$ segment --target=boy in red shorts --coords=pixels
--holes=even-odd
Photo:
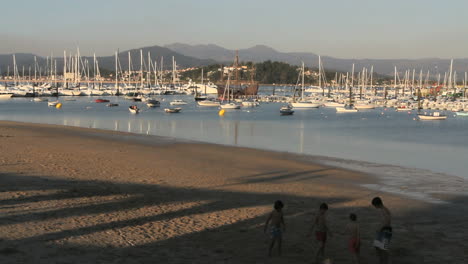
[[[319,211],[315,218],[314,222],[312,226],[311,231],[311,233],[315,227],[315,233],[316,239],[319,243],[319,247],[316,254],[316,263],[319,263],[319,259],[320,257],[324,258],[325,252],[325,246],[327,239],[327,234],[330,232],[328,227],[326,218],[328,209],[328,205],[325,203],[321,203]]]
[[[353,256],[353,260],[355,264],[359,264],[360,262],[359,258],[360,250],[360,234],[359,225],[357,221],[357,216],[353,213],[349,215],[350,221],[351,222],[347,225],[346,230],[346,231],[349,236],[348,245],[350,251]]]

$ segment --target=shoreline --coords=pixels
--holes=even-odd
[[[361,183],[356,185],[372,190],[381,191],[414,199],[427,201],[433,203],[444,203],[443,198],[445,193],[454,195],[463,194],[468,190],[468,181],[462,177],[424,169],[407,167],[389,164],[317,155],[307,154],[276,150],[208,142],[189,139],[122,131],[98,128],[85,127],[81,126],[38,123],[0,120],[0,127],[3,123],[7,123],[62,128],[74,128],[89,132],[94,132],[93,136],[100,137],[106,137],[121,140],[128,140],[146,144],[158,145],[162,143],[183,144],[193,144],[217,146],[237,148],[242,149],[255,150],[289,156],[295,159],[311,162],[318,165],[331,166],[337,169],[343,169],[368,176],[369,182]],[[431,190],[433,186],[443,186],[444,189],[435,191]],[[403,178],[408,175],[414,179]]]
[[[370,199],[375,196],[381,196],[394,215],[395,240],[392,249],[394,263],[418,263],[427,257],[427,263],[462,263],[467,257],[462,237],[468,233],[463,221],[468,215],[465,205],[468,197],[457,194],[439,197],[449,202],[438,204],[366,188],[363,184],[378,184],[380,180],[372,175],[321,163],[317,157],[239,147],[184,141],[162,137],[77,127],[0,121],[1,166],[0,179],[0,261],[31,263],[62,262],[74,263],[85,262],[114,263],[118,259],[125,263],[143,263],[157,261],[163,263],[303,263],[313,258],[313,240],[304,236],[318,205],[325,200],[330,206],[331,229],[336,230],[336,236],[330,239],[328,253],[338,263],[348,262],[350,258],[346,250],[346,236],[342,231],[347,222],[347,215],[351,212],[357,213],[362,227],[362,260],[367,263],[376,260],[371,245],[379,213],[370,207]],[[266,258],[268,236],[262,235],[263,224],[276,199],[285,201],[285,216],[288,228],[285,238],[284,257],[271,259]]]
[[[68,125],[153,135],[174,137],[180,139],[235,146],[253,147],[273,151],[285,151],[298,154],[317,155],[346,159],[352,158],[360,161],[401,166],[411,168],[428,169],[436,173],[443,173],[462,177],[468,180],[462,158],[468,154],[465,144],[459,144],[449,140],[441,145],[418,139],[399,141],[392,137],[392,133],[388,134],[390,140],[382,140],[369,132],[369,137],[362,135],[352,136],[355,125],[341,122],[319,122],[317,133],[313,131],[311,125],[303,127],[303,121],[293,120],[290,125],[286,122],[274,122],[270,124],[272,106],[267,105],[258,113],[262,115],[261,122],[253,121],[250,114],[242,114],[239,122],[234,120],[216,118],[195,106],[188,106],[187,115],[170,117],[156,110],[150,115],[129,116],[125,108],[115,109],[102,108],[90,102],[85,98],[73,103],[59,111],[41,107],[39,103],[23,105],[23,101],[11,104],[11,108],[6,108],[2,119],[23,122],[36,122],[60,125]],[[375,121],[382,125],[382,121],[395,118],[403,122],[407,129],[413,128],[421,133],[421,127],[413,122],[407,122],[391,111],[381,118],[378,110],[374,113],[364,112],[355,118],[364,122],[372,115]],[[350,129],[345,132],[334,133],[333,126],[346,124]],[[324,112],[331,110],[325,108],[318,113],[313,115],[309,118],[328,119]],[[264,136],[272,124],[272,136],[275,140],[274,145]],[[282,140],[283,132],[293,133],[289,140]],[[433,131],[434,136],[443,137],[440,132]],[[404,138],[415,133],[403,134],[399,137]],[[44,115],[30,114],[31,111],[37,111]],[[130,103],[125,100],[120,100],[124,106]],[[458,124],[450,124],[456,129]],[[198,125],[200,129],[191,129]],[[358,117],[364,114],[368,117]],[[23,107],[31,108],[26,111]],[[301,120],[307,116],[300,116]],[[366,127],[370,125],[362,124]]]

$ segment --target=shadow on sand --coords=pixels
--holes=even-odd
[[[313,239],[305,236],[312,217],[312,212],[322,200],[318,197],[311,196],[307,197],[274,193],[241,192],[211,189],[178,188],[151,184],[118,183],[102,181],[76,181],[7,174],[0,174],[0,226],[2,233],[0,244],[0,262],[5,263],[271,263],[310,263],[313,259]],[[464,242],[467,234],[466,222],[468,197],[453,197],[450,203],[430,206],[423,209],[395,215],[395,238],[392,251],[394,263],[466,263],[468,256]],[[262,232],[266,211],[257,207],[270,208],[276,199],[284,200],[287,228],[284,239],[284,255],[280,258],[269,259],[265,257],[269,237]],[[330,240],[329,251],[336,263],[349,263],[350,258],[346,248],[346,239],[341,230],[351,209],[334,205],[354,200],[349,197],[337,197],[326,201],[330,206],[330,219],[332,228],[336,229],[336,236]],[[239,177],[240,184],[279,182],[283,184],[322,177],[326,170],[289,173],[285,171],[272,171],[271,173]],[[371,243],[373,236],[373,226],[378,220],[378,214],[369,206],[352,209],[361,216],[363,246],[362,255],[363,263],[375,263]]]

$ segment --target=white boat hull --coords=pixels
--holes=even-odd
[[[255,107],[259,105],[257,102],[245,101],[243,103],[242,101],[242,106],[249,107]]]
[[[336,107],[336,112],[339,113],[354,113],[359,111],[356,109],[347,109],[343,107]]]
[[[370,104],[367,104],[363,105],[354,105],[355,108],[359,110],[374,109],[375,107],[375,105]]]
[[[229,103],[227,104],[223,104],[219,106],[223,109],[240,109],[241,107],[242,106],[233,103]]]
[[[199,101],[197,102],[199,106],[210,107],[219,107],[220,105],[220,103],[219,102],[209,101]]]
[[[447,116],[439,116],[423,115],[418,115],[419,119],[422,120],[443,120],[447,119]]]
[[[9,99],[14,95],[12,94],[0,94],[0,100],[3,99]]]
[[[325,105],[323,106],[328,107],[343,107],[346,105],[342,103],[332,102],[327,102],[323,104]]]
[[[170,102],[170,105],[187,105],[187,102],[173,101],[174,102]]]
[[[307,102],[294,102],[296,103],[292,103],[290,104],[294,107],[292,108],[319,108],[320,106],[321,105],[317,103]]]

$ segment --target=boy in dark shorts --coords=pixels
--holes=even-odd
[[[281,256],[282,238],[282,232],[285,231],[285,226],[282,209],[285,205],[279,200],[274,203],[274,210],[270,214],[265,224],[264,228],[264,232],[267,232],[268,227],[270,227],[270,233],[272,238],[269,249],[268,256],[272,256],[272,250],[277,240],[278,242],[278,252]]]
[[[376,237],[373,244],[376,249],[377,255],[379,259],[380,264],[388,264],[388,248],[392,237],[391,216],[389,209],[384,206],[381,197],[375,197],[372,201],[373,206],[380,211],[381,217],[381,222],[377,231]]]
[[[359,264],[360,262],[359,258],[360,250],[360,232],[359,225],[357,221],[357,216],[353,213],[349,215],[350,221],[346,227],[346,231],[349,237],[348,242],[348,247],[353,257],[353,260],[355,264]]]
[[[322,203],[320,206],[319,211],[314,220],[313,224],[311,228],[311,233],[315,227],[315,235],[316,239],[319,243],[319,247],[316,254],[316,263],[319,263],[319,258],[321,257],[323,258],[325,254],[325,246],[327,239],[327,234],[330,232],[328,227],[326,218],[328,209],[328,205],[326,203]]]

